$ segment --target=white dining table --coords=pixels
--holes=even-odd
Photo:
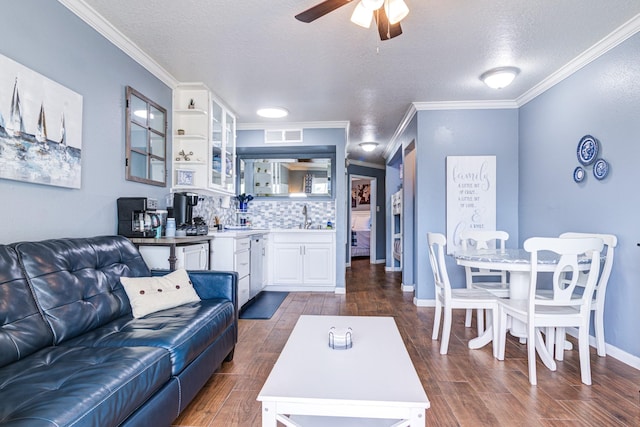
[[[522,248],[507,248],[503,249],[469,249],[465,251],[457,251],[453,255],[458,265],[466,267],[504,271],[508,271],[509,277],[508,298],[513,299],[528,299],[531,267],[531,254]],[[559,256],[553,252],[543,251],[538,254],[538,262],[537,271],[542,272],[553,272],[559,260]],[[544,364],[551,370],[556,370],[556,365],[552,355],[548,352],[540,334],[537,334],[535,341],[536,348]],[[470,341],[469,348],[478,348],[487,344],[492,338],[491,324],[482,335]],[[521,322],[512,319],[509,329],[511,334],[522,339],[528,338],[525,325]],[[585,257],[578,260],[579,267],[583,267],[587,271],[590,266],[590,259]],[[565,345],[565,349],[570,349],[571,345],[568,341]]]

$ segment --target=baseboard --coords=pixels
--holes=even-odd
[[[610,356],[636,369],[640,370],[640,358],[605,342],[605,347],[607,356]],[[567,328],[566,333],[578,339],[578,330],[575,328]],[[590,335],[589,340],[590,347],[597,348],[595,337]]]
[[[403,283],[401,283],[401,288],[403,292],[414,292],[415,288],[415,287],[413,284],[409,285],[407,285]]]
[[[418,306],[419,307],[435,307],[435,299],[419,299],[415,297],[414,297],[413,301],[414,305]]]
[[[386,263],[386,259],[378,259],[374,261],[374,264],[382,264]]]
[[[344,287],[336,287],[335,290],[335,294],[346,294],[346,288]]]
[[[391,267],[385,266],[385,272],[401,272],[402,270],[402,268],[400,267]]]
[[[338,292],[335,290],[340,289],[335,286],[305,286],[283,285],[268,285],[262,290],[269,291],[275,291],[298,292]]]

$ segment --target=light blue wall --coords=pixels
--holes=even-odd
[[[626,352],[640,357],[640,308],[640,249],[637,245],[640,240],[640,192],[638,188],[638,162],[640,155],[640,35],[636,35],[527,104],[520,109],[520,204],[519,208],[521,241],[535,235],[555,236],[565,231],[611,233],[617,235],[618,240],[612,274],[606,296],[605,315],[605,341]],[[576,155],[578,142],[587,133],[599,138],[602,156],[610,165],[609,176],[601,182],[594,178],[591,167],[587,167],[587,179],[578,185],[573,181],[572,172],[579,165]]]
[[[414,205],[415,217],[413,251],[405,251],[403,260],[407,268],[411,268],[416,289],[416,297],[420,300],[434,299],[434,289],[433,278],[429,264],[426,234],[430,231],[446,233],[446,156],[496,155],[497,179],[497,228],[505,230],[510,234],[509,247],[516,247],[518,238],[518,109],[495,109],[493,110],[462,110],[418,111],[417,116],[416,167]],[[464,271],[449,258],[451,283],[464,283]],[[405,191],[405,199],[410,196]],[[403,270],[403,283],[406,275]]]
[[[3,201],[0,217],[2,228],[0,242],[5,243],[21,240],[37,240],[47,238],[116,234],[116,199],[121,196],[147,196],[157,198],[163,207],[168,189],[125,181],[125,104],[125,86],[130,85],[170,111],[172,99],[171,90],[58,2],[49,0],[2,1],[2,24],[0,28],[0,54],[9,58],[82,95],[83,103],[82,183],[81,190],[69,189],[0,179],[0,196]],[[0,84],[13,85],[12,80]]]
[[[347,235],[348,231],[347,224],[347,195],[350,195],[350,190],[347,186],[347,174],[345,163],[346,130],[341,128],[304,128],[303,133],[303,142],[287,144],[277,144],[278,147],[295,146],[335,146],[336,152],[336,173],[334,178],[336,187],[336,210],[336,287],[345,289],[345,282],[346,266],[345,262],[346,256]],[[264,147],[264,130],[237,130],[237,147]]]
[[[376,214],[376,252],[375,260],[381,260],[385,259],[386,245],[386,231],[385,227],[389,204],[386,200],[385,196],[386,192],[385,169],[372,168],[361,165],[355,165],[351,164],[348,168],[349,175],[365,176],[367,177],[376,178],[377,185],[376,190],[376,199],[379,209]],[[348,182],[352,181],[349,177]]]

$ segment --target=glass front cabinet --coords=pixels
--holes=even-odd
[[[180,191],[208,190],[228,194],[235,194],[235,140],[236,118],[220,101],[216,99],[205,85],[198,83],[179,84],[174,91],[173,152],[173,188]]]

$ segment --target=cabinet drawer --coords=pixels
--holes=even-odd
[[[303,244],[308,243],[333,243],[334,232],[302,232],[280,233],[273,233],[272,238],[275,243],[299,243]]]
[[[240,308],[249,300],[250,294],[250,284],[249,277],[245,277],[240,279],[238,283],[238,302]]]
[[[236,239],[235,245],[236,244],[235,248],[236,252],[240,251],[247,250],[250,248],[250,239],[248,238],[243,238],[239,239]]]
[[[240,278],[247,276],[250,272],[250,252],[245,250],[246,251],[236,252],[236,270]]]

